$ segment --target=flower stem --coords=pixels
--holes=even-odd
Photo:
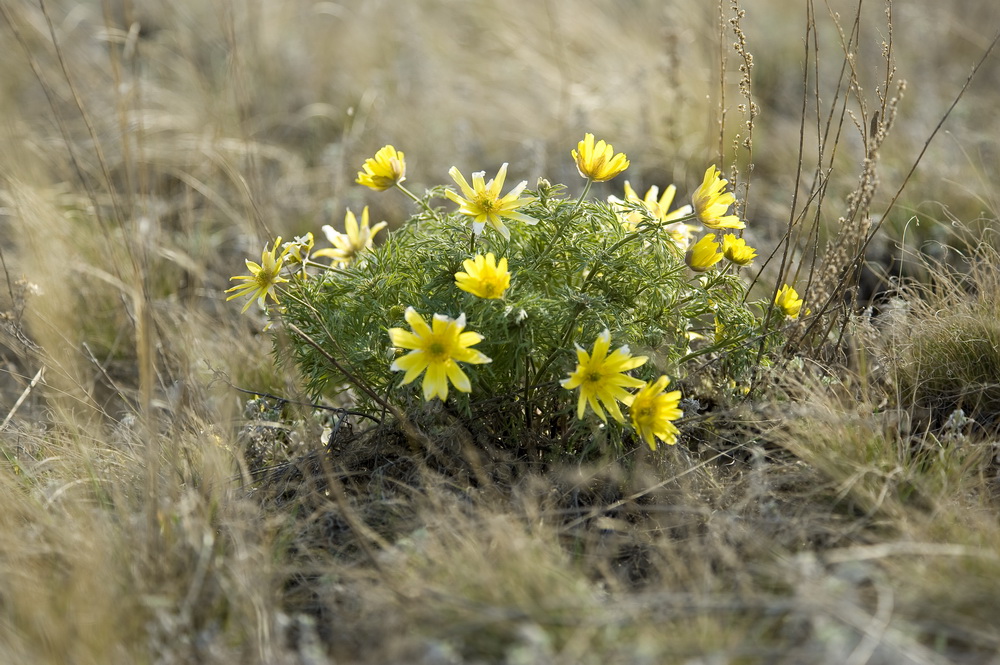
[[[344,270],[335,263],[328,264],[320,263],[308,257],[303,263],[303,268],[308,267],[313,267],[322,269],[326,271],[332,272],[343,275],[347,275],[351,274]]]
[[[566,345],[571,337],[576,320],[579,314],[583,312],[584,308],[583,304],[578,304],[575,308],[566,325],[560,342],[543,362],[535,373],[534,379],[526,390],[529,403],[530,401],[530,391],[541,384],[543,376],[549,367]]]
[[[709,291],[722,282],[723,278],[726,276],[729,266],[720,270],[716,270],[711,274],[709,275],[703,288],[705,291]]]
[[[287,319],[283,324],[290,330],[315,349],[339,372],[356,388],[394,416],[414,452],[425,452],[433,450],[433,445],[427,437],[407,416],[404,412],[389,402],[375,391],[373,387],[346,367],[344,363],[340,362],[322,345]]]
[[[593,183],[593,180],[588,178],[587,182],[583,191],[574,208],[570,214],[570,218],[572,218],[588,195]]]
[[[437,221],[441,221],[437,211],[431,208],[426,201],[418,197],[400,183],[396,181],[395,185],[398,189],[415,202]]]
[[[592,266],[580,288],[580,291],[583,292],[593,276],[597,274],[600,264],[604,257],[610,256],[621,247],[633,240],[638,238],[642,235],[638,230],[628,234],[610,248],[603,252],[598,261]]]
[[[557,227],[555,232],[550,242],[536,258],[531,268],[533,270],[547,257],[550,251],[559,241],[569,223],[575,216],[589,192],[594,181],[588,178],[586,185],[581,195],[573,208]]]

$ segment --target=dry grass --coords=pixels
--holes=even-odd
[[[996,270],[998,253],[991,233],[966,253],[947,248],[939,261],[925,261],[929,274],[927,282],[899,290],[886,319],[889,340],[885,353],[903,399],[929,411],[937,421],[942,422],[958,410],[981,427],[992,428],[995,424],[1000,395],[997,316],[996,290],[999,285]]]
[[[883,215],[931,133],[992,41],[1000,11],[987,2],[914,0],[891,8],[845,1],[679,2],[508,2],[130,3],[14,0],[0,4],[0,39],[7,46],[0,82],[0,418],[0,661],[14,663],[474,663],[990,663],[1000,659],[996,412],[1000,395],[999,254],[987,229],[1000,217],[996,193],[999,61],[987,59],[891,210]],[[681,198],[715,160],[747,197],[748,238],[762,250],[761,292],[795,278],[836,294],[799,355],[762,375],[752,401],[737,405],[689,382],[704,414],[685,423],[681,445],[655,454],[636,450],[594,466],[533,464],[466,447],[443,427],[438,456],[414,456],[399,435],[358,423],[326,450],[324,413],[294,404],[246,407],[242,387],[300,400],[295,370],[274,363],[260,317],[222,300],[229,278],[273,236],[313,232],[363,204],[394,225],[410,214],[406,201],[353,186],[354,171],[373,150],[389,142],[406,151],[413,188],[440,184],[453,163],[466,173],[511,162],[511,178],[578,183],[568,151],[585,130],[604,136],[630,157],[635,189],[677,182]],[[848,317],[863,244],[885,278],[862,289],[891,291],[869,317]],[[909,82],[889,135],[871,138],[875,110],[882,119],[902,78]],[[888,279],[921,275],[922,287]],[[844,233],[852,246],[827,245]]]

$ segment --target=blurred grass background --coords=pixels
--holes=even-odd
[[[993,430],[927,433],[938,380],[947,383],[949,411],[964,381],[923,370],[968,349],[937,344],[965,317],[991,329],[989,297],[962,310],[962,288],[896,315],[887,335],[858,345],[874,366],[898,355],[904,380],[896,384],[875,372],[838,377],[835,388],[775,386],[776,411],[756,411],[712,445],[758,450],[731,469],[692,445],[668,451],[646,476],[621,480],[613,470],[569,470],[505,499],[464,508],[432,488],[414,511],[419,528],[366,563],[320,554],[315,539],[349,528],[351,511],[308,502],[263,506],[251,490],[239,432],[247,417],[240,388],[297,396],[295,371],[274,364],[260,315],[242,316],[222,292],[267,241],[341,225],[346,206],[399,225],[412,212],[408,200],[353,184],[360,163],[387,142],[406,152],[411,190],[447,183],[447,168],[491,171],[510,161],[510,180],[564,182],[574,194],[583,186],[568,153],[587,130],[628,154],[635,190],[677,183],[679,202],[690,195],[708,164],[718,163],[746,196],[747,237],[767,255],[786,231],[797,180],[802,109],[807,108],[802,173],[817,169],[817,114],[835,108],[846,40],[857,25],[856,97],[874,110],[887,67],[882,45],[891,39],[891,64],[908,84],[893,129],[881,148],[874,210],[884,209],[1000,26],[1000,6],[981,0],[893,2],[844,1],[758,0],[754,2],[449,0],[91,2],[0,0],[4,60],[0,78],[0,248],[6,286],[0,289],[0,394],[3,516],[0,539],[0,661],[28,663],[611,662],[996,662],[1000,641],[991,612],[999,607]],[[911,259],[907,274],[947,276],[957,250],[995,242],[1000,161],[1000,59],[988,59],[933,142],[871,247],[874,272],[898,270],[893,257]],[[842,135],[824,145],[828,177],[818,230],[827,238],[857,183],[866,148],[848,115]],[[567,507],[549,493],[615,502],[649,488],[652,522],[623,517],[582,535],[551,517]],[[747,136],[733,24],[735,16],[753,59],[751,94],[757,106],[751,155],[736,144]],[[966,363],[989,395],[1000,377],[982,375],[981,359],[996,360],[993,340]],[[302,453],[319,447],[319,431],[306,417],[293,433]],[[977,254],[982,285],[1000,264],[987,252]],[[621,581],[629,566],[641,567],[642,585]],[[902,331],[923,330],[913,354]],[[817,94],[802,95],[806,62]],[[953,313],[947,321],[934,319],[937,302]],[[787,458],[754,446],[776,444]],[[621,193],[616,180],[596,193]]]

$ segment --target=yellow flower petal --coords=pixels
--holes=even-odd
[[[456,362],[451,362],[445,364],[446,373],[448,378],[455,386],[459,391],[466,392],[471,392],[471,384],[469,378]]]
[[[446,371],[444,362],[428,363],[422,386],[424,398],[427,402],[436,397],[440,398],[442,402],[447,400],[448,392],[448,384]]]

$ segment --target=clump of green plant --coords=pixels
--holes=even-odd
[[[507,163],[487,182],[484,172],[473,173],[471,185],[455,166],[449,172],[459,190],[436,187],[420,198],[405,188],[405,154],[388,145],[365,163],[356,181],[375,190],[399,189],[419,206],[419,211],[375,247],[373,238],[386,224],[370,226],[366,207],[360,221],[348,210],[343,233],[324,226],[331,248],[316,249],[312,234],[264,250],[261,263],[247,262],[251,275],[240,276],[230,298],[273,299],[278,306],[269,310],[290,334],[292,355],[315,396],[349,392],[360,408],[406,420],[420,411],[420,401],[440,401],[471,430],[494,442],[541,441],[560,452],[580,452],[598,440],[618,445],[635,435],[651,447],[677,442],[681,392],[669,386],[712,357],[714,374],[724,386],[745,386],[765,344],[784,318],[798,316],[803,300],[786,284],[773,305],[747,303],[747,286],[740,273],[757,255],[737,233],[746,223],[728,210],[737,201],[713,164],[687,205],[672,210],[676,187],[651,188],[642,200],[626,181],[625,198],[591,199],[591,184],[615,178],[630,166],[626,156],[588,133],[571,154],[586,184],[579,198],[542,179],[531,192],[523,181],[504,194]],[[453,213],[432,204],[443,197],[459,205]],[[708,233],[694,241],[701,227],[724,234]]]

